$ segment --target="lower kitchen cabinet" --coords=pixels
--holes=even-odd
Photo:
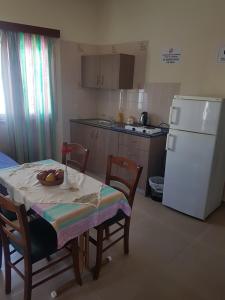
[[[147,138],[139,136],[132,135],[124,133],[119,133],[119,137],[118,156],[124,156],[134,161],[138,164],[143,167],[142,173],[139,181],[138,188],[142,190],[147,194],[149,193],[148,182],[147,182],[149,177],[152,176],[162,175],[163,173],[164,162],[165,150],[165,143],[166,139],[165,136],[161,136],[153,138]]]
[[[100,128],[95,128],[97,129],[97,133],[94,145],[93,146],[89,148],[91,153],[91,151],[93,151],[94,157],[92,157],[93,162],[91,162],[93,168],[89,170],[93,172],[97,175],[102,178],[105,178],[106,171],[107,165],[107,159],[110,154],[115,155],[117,152],[118,144],[117,140],[118,136],[117,132],[112,131]]]
[[[151,138],[147,138],[120,132],[113,131],[109,129],[105,129],[84,124],[82,124],[71,121],[71,142],[76,142],[82,144],[90,150],[89,160],[87,166],[87,171],[94,174],[103,179],[105,178],[107,163],[107,159],[108,155],[123,156],[132,160],[143,167],[142,174],[137,188],[142,191],[147,195],[149,193],[148,180],[149,176],[155,176],[163,174],[165,155],[165,147],[166,137],[162,136]],[[114,171],[119,173],[116,175],[124,175],[128,180],[128,174],[124,173],[124,170],[118,168]]]
[[[107,163],[107,158],[109,154],[115,155],[118,151],[118,133],[116,132],[100,128],[86,125],[73,122],[71,122],[70,128],[71,142],[79,143],[90,150],[88,162],[87,166],[87,170],[99,176],[100,177],[105,178]]]
[[[94,172],[95,170],[96,152],[95,147],[96,149],[96,141],[98,133],[98,128],[77,123],[75,123],[71,122],[70,128],[71,142],[79,143],[90,150],[88,162],[87,169]]]

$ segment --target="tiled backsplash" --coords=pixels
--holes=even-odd
[[[149,119],[151,124],[156,126],[163,122],[168,123],[169,111],[172,101],[174,95],[179,94],[180,88],[180,83],[149,83],[151,84],[146,84],[145,89],[137,90],[127,90],[122,92],[122,100],[121,110],[124,115],[124,121],[126,122],[127,118],[131,116],[138,122],[140,115],[143,111],[147,111],[149,115]],[[119,90],[102,90],[97,92],[97,115],[99,118],[103,118],[116,120],[118,113],[120,109],[120,100],[121,96]]]

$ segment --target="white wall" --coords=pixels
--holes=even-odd
[[[70,141],[70,133],[69,120],[77,118],[92,118],[96,117],[97,111],[96,98],[97,94],[95,89],[85,89],[81,88],[81,54],[95,53],[97,47],[86,44],[79,44],[74,42],[68,41],[61,41],[61,68],[62,94],[61,98],[62,98],[63,136],[64,141]]]
[[[225,64],[217,64],[216,59],[218,46],[225,45],[225,33],[224,35],[225,21],[224,15],[225,7],[225,1],[221,0],[130,0],[98,0],[99,9],[102,12],[99,14],[98,43],[116,43],[128,41],[149,40],[149,48],[147,70],[147,82],[181,82],[181,93],[186,94],[213,96],[225,96]],[[174,47],[182,48],[182,63],[174,65],[169,65],[160,63],[160,49]]]
[[[96,39],[96,32],[97,20],[96,9],[97,9],[95,1],[91,0],[15,0],[0,0],[0,20],[4,21],[15,22],[31,25],[59,29],[61,30],[62,39],[71,40],[81,42],[95,43]]]

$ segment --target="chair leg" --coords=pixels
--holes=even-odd
[[[107,227],[105,229],[105,235],[107,240],[109,240],[110,236],[110,229],[111,228]]]
[[[124,254],[127,254],[125,255],[129,254],[129,234],[130,222],[130,218],[126,217],[125,219],[124,230]]]
[[[72,242],[72,252],[73,264],[74,272],[76,279],[77,283],[80,285],[82,285],[82,281],[80,272],[79,255],[79,251],[78,238],[75,238]]]
[[[1,237],[0,235],[0,270],[2,266],[2,257],[3,247]]]
[[[31,300],[32,290],[32,267],[31,262],[26,259],[26,256],[24,259],[24,276],[25,274],[24,283],[24,300]]]
[[[10,252],[8,243],[7,246],[5,243],[4,248],[5,265],[5,292],[6,294],[10,294],[11,292],[11,266],[9,265],[10,259]]]
[[[97,231],[97,243],[96,260],[96,264],[94,270],[93,279],[96,280],[98,279],[101,268],[102,261],[103,239],[103,231],[104,229],[100,227]]]

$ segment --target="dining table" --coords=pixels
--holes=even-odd
[[[10,198],[19,203],[24,204],[27,210],[32,210],[51,224],[56,231],[59,250],[75,237],[86,236],[86,246],[88,243],[88,234],[89,230],[116,215],[117,211],[121,210],[129,217],[131,213],[131,209],[127,199],[123,193],[88,175],[82,173],[72,168],[66,166],[52,159],[48,159],[31,163],[27,163],[6,168],[0,170],[0,183],[6,188]],[[67,186],[63,185],[49,186],[42,185],[37,178],[38,173],[48,170],[60,170],[65,170],[68,176],[67,181]],[[84,256],[88,262],[87,247]]]

